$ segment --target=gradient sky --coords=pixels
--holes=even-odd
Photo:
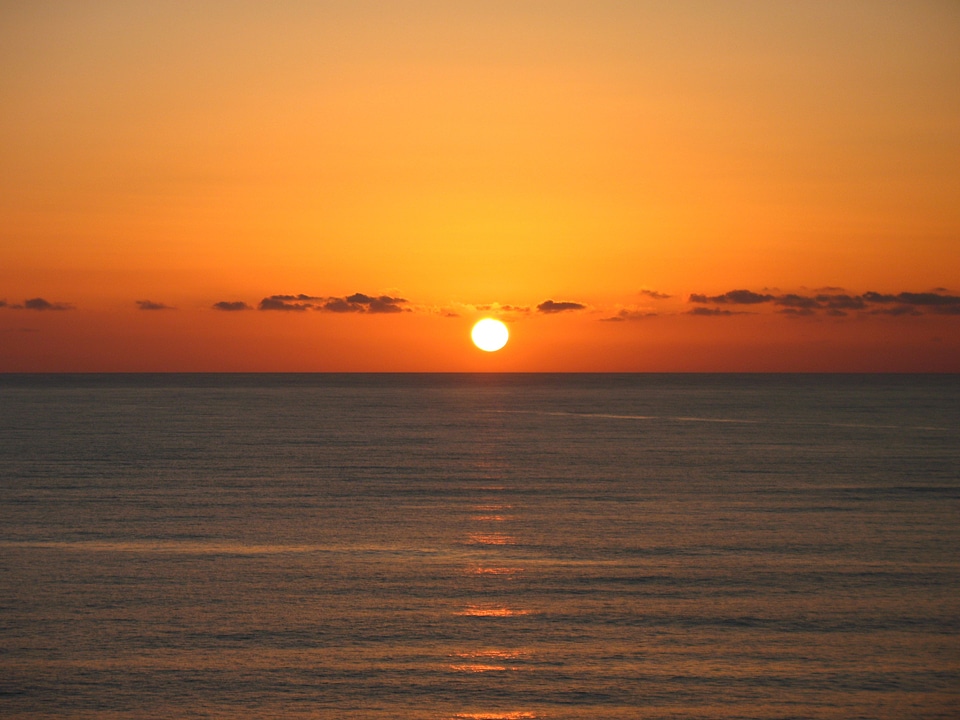
[[[174,2],[0,2],[0,371],[960,371],[960,5],[956,2],[522,2]],[[485,314],[509,321],[512,341],[498,354],[480,353],[469,341],[470,325]]]

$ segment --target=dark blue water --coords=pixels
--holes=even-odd
[[[0,716],[7,718],[392,718],[407,719],[740,718],[956,718],[960,694],[960,378],[952,376],[513,375],[19,376],[0,376]]]

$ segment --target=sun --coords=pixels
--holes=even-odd
[[[492,352],[497,351],[504,347],[509,338],[509,333],[505,324],[498,320],[490,318],[484,318],[476,323],[473,327],[471,334],[472,340],[477,347],[487,352]]]

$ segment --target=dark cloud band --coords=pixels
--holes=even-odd
[[[240,301],[220,301],[211,306],[216,310],[227,312],[234,312],[250,310],[253,309],[246,302]]]
[[[22,304],[18,304],[8,305],[6,301],[0,301],[0,308],[6,307],[13,310],[52,311],[65,311],[74,310],[75,308],[72,304],[60,302],[52,302],[40,297],[25,300]]]
[[[671,295],[659,292],[654,290],[645,289],[640,291],[641,295],[648,297],[654,300],[661,300],[670,299]]]
[[[774,299],[774,295],[760,294],[747,290],[734,290],[718,296],[708,296],[701,294],[691,294],[688,301],[692,303],[737,304],[756,304],[768,302]]]
[[[136,304],[140,310],[147,311],[151,311],[172,310],[177,308],[160,303],[149,300],[136,300]]]
[[[556,302],[551,299],[537,305],[537,310],[542,313],[549,314],[554,314],[563,312],[584,310],[586,306],[580,303],[569,301]]]
[[[407,303],[407,299],[385,295],[371,296],[361,293],[343,297],[322,297],[303,295],[273,295],[261,300],[257,308],[262,311],[274,311],[297,312],[313,311],[339,313],[384,314],[400,313],[409,310],[402,306]]]
[[[797,316],[812,316],[821,311],[830,316],[844,316],[849,311],[867,311],[871,314],[877,314],[898,316],[922,314],[927,311],[939,314],[960,314],[960,297],[942,292],[884,294],[871,291],[858,295],[822,292],[815,295],[785,294],[777,295],[757,293],[741,289],[714,296],[694,293],[689,296],[688,302],[695,304],[732,305],[754,305],[769,303],[782,308],[781,314]],[[690,314],[725,314],[713,312],[698,312],[696,308]]]

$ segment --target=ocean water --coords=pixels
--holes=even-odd
[[[329,375],[13,376],[0,376],[0,717],[13,718],[318,718],[426,720],[556,720],[624,718],[957,718],[960,706],[960,376],[513,375]]]

